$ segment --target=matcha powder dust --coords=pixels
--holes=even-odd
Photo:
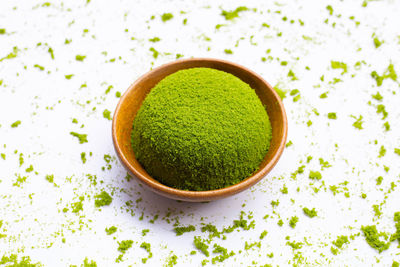
[[[237,183],[250,176],[258,169],[270,146],[271,134],[271,127],[267,112],[253,89],[234,75],[218,70],[207,68],[192,68],[173,73],[159,82],[146,97],[133,122],[132,137],[132,145],[136,158],[150,175],[165,185],[179,189],[186,190],[202,191],[223,188]]]

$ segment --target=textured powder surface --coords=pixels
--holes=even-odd
[[[271,137],[271,127],[267,113],[256,93],[250,86],[231,74],[208,68],[193,68],[176,72],[166,77],[153,88],[146,98],[137,114],[133,124],[132,137],[132,145],[136,157],[149,174],[164,184],[178,189],[202,191],[221,188],[235,184],[248,177],[256,171],[268,151]]]

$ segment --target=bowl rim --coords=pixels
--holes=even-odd
[[[153,191],[159,194],[172,199],[196,202],[214,200],[226,197],[240,192],[250,187],[258,182],[267,174],[268,174],[277,163],[283,152],[287,139],[288,125],[286,113],[281,99],[277,93],[270,84],[263,79],[260,75],[249,69],[241,65],[225,60],[213,58],[190,58],[176,60],[162,65],[147,72],[139,77],[135,82],[131,84],[121,97],[114,112],[112,123],[112,135],[114,147],[121,162],[128,170],[132,174]],[[130,91],[135,90],[133,89],[150,75],[172,65],[186,63],[191,61],[198,62],[204,62],[209,61],[227,65],[244,70],[264,83],[271,91],[276,99],[281,111],[280,114],[283,122],[282,135],[278,148],[276,152],[265,166],[254,174],[246,178],[238,183],[224,188],[205,191],[194,191],[182,190],[170,187],[159,182],[155,178],[149,179],[144,175],[137,171],[135,167],[131,164],[123,153],[117,138],[117,119],[122,106]]]

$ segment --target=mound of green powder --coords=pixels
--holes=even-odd
[[[234,75],[218,70],[207,68],[192,68],[176,72],[164,78],[152,89],[143,102],[134,120],[131,138],[132,147],[138,161],[151,176],[168,186],[184,190],[204,191],[222,188],[235,184],[250,176],[258,169],[270,146],[271,134],[271,126],[267,112],[253,89]]]

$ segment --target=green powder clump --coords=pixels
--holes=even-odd
[[[105,233],[106,231],[107,235],[111,235],[115,233],[117,231],[117,227],[113,226],[112,226],[108,228],[105,228]]]
[[[95,206],[98,207],[106,206],[111,204],[112,200],[112,198],[107,192],[103,191],[102,192],[94,197],[95,199]]]
[[[225,17],[226,20],[233,20],[235,18],[239,17],[239,13],[244,11],[248,11],[250,9],[244,6],[239,6],[234,10],[230,11],[222,10],[221,15]]]
[[[174,232],[175,231],[177,236],[183,235],[183,234],[187,232],[191,232],[196,230],[195,227],[196,226],[190,225],[189,226],[177,227],[174,228]]]
[[[14,128],[18,127],[21,123],[21,121],[19,120],[17,121],[16,121],[10,125],[12,126],[10,127]]]
[[[331,68],[334,69],[341,69],[343,70],[341,74],[342,75],[347,72],[347,64],[343,63],[344,62],[335,61],[331,61]]]
[[[313,171],[311,170],[309,174],[309,178],[313,180],[321,180],[322,178],[322,176],[320,172],[318,171]]]
[[[250,176],[258,169],[270,146],[271,134],[271,126],[267,112],[255,92],[250,86],[231,74],[210,68],[193,68],[179,71],[168,76],[158,83],[146,97],[134,120],[131,136],[133,150],[137,159],[150,175],[166,185],[179,189],[201,191],[223,188],[237,183]]]
[[[179,258],[175,255],[170,255],[172,256],[168,257],[167,261],[165,266],[170,267],[171,267],[177,264],[177,258]]]
[[[304,214],[309,217],[312,218],[317,216],[317,211],[314,209],[316,208],[314,208],[310,210],[309,208],[305,207],[303,209]]]
[[[88,142],[87,138],[87,134],[81,134],[74,132],[70,132],[71,135],[77,138],[78,138],[80,144],[82,144]]]
[[[399,242],[399,248],[400,246],[400,212],[396,212],[394,215],[394,218],[396,231],[391,237],[391,241],[395,241],[397,239]]]
[[[122,253],[125,253],[128,249],[132,247],[133,241],[131,240],[124,240],[120,242],[117,243],[119,244],[118,251]]]
[[[194,244],[197,249],[201,251],[204,255],[208,257],[209,256],[209,252],[208,250],[209,246],[205,243],[205,241],[200,238],[202,237],[196,236],[194,238]]]
[[[349,243],[348,237],[341,235],[343,236],[338,236],[336,240],[331,242],[333,243],[332,244],[336,246],[336,249],[335,247],[331,247],[331,252],[335,255],[337,255],[339,251],[339,249],[342,249],[344,245]]]
[[[18,259],[18,255],[16,254],[12,254],[9,256],[3,255],[1,259],[0,260],[0,265],[3,266],[29,267],[42,266],[44,266],[40,263],[32,263],[30,257],[28,256],[23,256],[19,261]]]
[[[295,228],[299,219],[298,218],[297,216],[293,216],[293,218],[292,216],[289,222],[289,224],[291,228]]]
[[[380,234],[377,230],[375,225],[371,225],[369,226],[362,226],[361,229],[364,234],[366,242],[373,248],[379,251],[380,254],[383,251],[388,249],[390,245],[390,242],[385,242],[380,240],[380,237],[383,237],[387,239],[387,234],[380,232]]]
[[[218,262],[222,262],[229,258],[230,257],[235,255],[235,254],[232,250],[229,254],[227,249],[217,244],[214,244],[214,248],[213,253],[217,253],[221,254],[212,258],[212,263],[215,264]]]
[[[165,22],[172,19],[173,18],[173,14],[169,13],[165,13],[161,15],[161,18],[163,22]]]
[[[95,261],[91,260],[90,261],[90,263],[88,258],[85,258],[84,261],[83,267],[97,267],[97,263]]]
[[[142,258],[142,263],[146,263],[149,258],[152,258],[153,255],[151,251],[151,246],[150,244],[146,242],[142,242],[142,245],[141,243],[140,248],[142,248],[146,250],[147,253],[148,251],[148,257],[146,258]]]

